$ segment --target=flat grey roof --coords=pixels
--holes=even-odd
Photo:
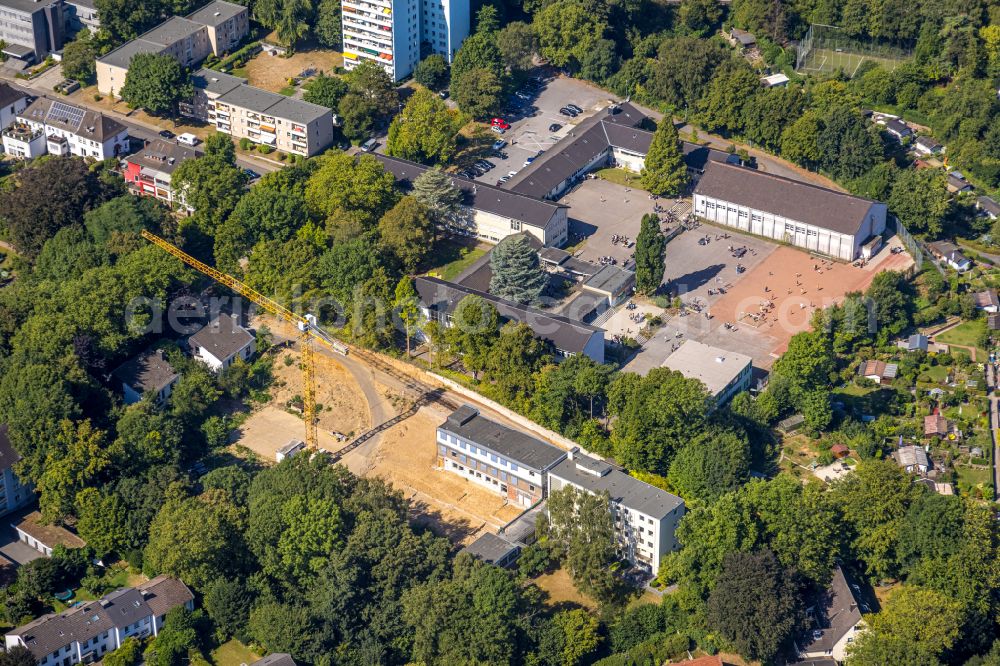
[[[34,49],[28,46],[14,43],[10,43],[3,47],[3,53],[18,58],[24,58],[35,55]]]
[[[684,505],[683,500],[679,497],[634,478],[616,466],[599,459],[588,456],[576,451],[550,470],[549,474],[594,493],[608,492],[612,501],[660,520],[677,508]]]
[[[518,220],[533,227],[544,228],[560,208],[566,207],[549,201],[456,176],[452,176],[452,183],[464,192],[466,205],[474,209]],[[393,174],[397,181],[408,184],[429,168],[417,163],[380,154],[373,155],[382,162],[386,170]]]
[[[603,334],[603,329],[596,327],[562,316],[545,312],[501,299],[488,293],[466,287],[431,277],[416,277],[415,286],[421,303],[431,311],[449,314],[454,310],[462,299],[469,295],[476,295],[493,304],[502,318],[528,324],[537,338],[549,341],[557,349],[567,353],[582,353],[593,336],[597,333]]]
[[[694,340],[688,340],[663,361],[662,366],[679,372],[686,377],[700,380],[714,397],[724,389],[753,361],[750,356],[717,348]]]
[[[246,7],[220,0],[214,0],[191,13],[185,18],[200,24],[214,27],[219,25],[244,12],[248,11]]]
[[[247,83],[247,79],[205,68],[203,68],[192,74],[192,81],[195,88],[202,89],[207,91],[216,95],[224,95],[239,86]]]
[[[113,66],[123,68],[128,68],[130,61],[136,54],[143,53],[159,53],[164,50],[164,46],[142,38],[137,38],[108,53],[99,59],[99,62]]]
[[[521,466],[541,472],[565,456],[566,452],[536,438],[498,423],[482,416],[478,409],[466,404],[458,408],[441,424],[439,428],[485,448]]]
[[[713,162],[708,165],[693,192],[738,205],[782,216],[789,219],[847,235],[856,235],[875,201],[826,188],[731,164]]]
[[[66,4],[68,4],[79,7],[84,7],[90,9],[96,9],[96,6],[94,0],[66,0]]]
[[[518,546],[509,542],[502,537],[488,532],[483,534],[472,543],[462,549],[462,552],[466,552],[488,563],[492,564],[502,559],[518,548]]]
[[[605,265],[582,284],[584,289],[606,293],[616,296],[626,290],[635,283],[635,275],[633,271],[610,265]]]

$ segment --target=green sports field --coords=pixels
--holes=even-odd
[[[803,74],[815,74],[835,71],[840,69],[851,78],[857,72],[863,62],[867,60],[876,62],[885,69],[891,71],[906,59],[875,55],[866,55],[828,48],[813,48],[806,56],[798,71]]]

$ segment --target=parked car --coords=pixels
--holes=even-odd
[[[173,139],[175,136],[175,134],[169,130],[163,130],[158,133],[161,138],[168,139]]]
[[[497,139],[492,145],[492,150],[497,151],[502,150],[507,144],[506,140],[501,139]]]
[[[534,156],[527,158],[523,165],[523,167],[527,167],[534,162],[537,158]]]
[[[501,126],[492,126],[491,129],[494,133],[496,133],[500,135],[504,134],[506,130],[505,129],[500,127]]]
[[[244,169],[244,173],[250,181],[254,181],[260,178],[262,175],[250,169]]]
[[[577,114],[581,114],[585,111],[582,108],[574,104],[567,104],[566,107],[567,108],[572,111],[576,112]]]
[[[379,144],[376,139],[373,138],[368,140],[361,144],[361,150],[365,152],[370,152],[374,151]]]
[[[439,92],[438,95],[441,99],[448,99],[449,95],[449,90],[446,89]]]
[[[571,110],[567,107],[563,107],[559,109],[559,114],[569,117],[574,118],[578,115],[577,112]]]
[[[558,123],[552,123],[548,128],[549,132],[554,132],[559,131],[562,127],[562,125]]]
[[[184,133],[176,137],[176,143],[192,147],[197,145],[200,143],[200,139],[196,136],[192,134],[188,133]]]
[[[492,119],[491,125],[494,127],[498,127],[502,129],[502,130],[506,130],[510,129],[510,125],[507,121],[502,118],[497,117]]]

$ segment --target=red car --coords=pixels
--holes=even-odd
[[[511,126],[508,122],[501,118],[492,118],[492,127],[498,127],[504,130],[509,130]]]

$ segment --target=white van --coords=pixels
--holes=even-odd
[[[196,146],[200,140],[195,135],[188,133],[183,133],[177,136],[176,140],[178,144],[189,146]]]

